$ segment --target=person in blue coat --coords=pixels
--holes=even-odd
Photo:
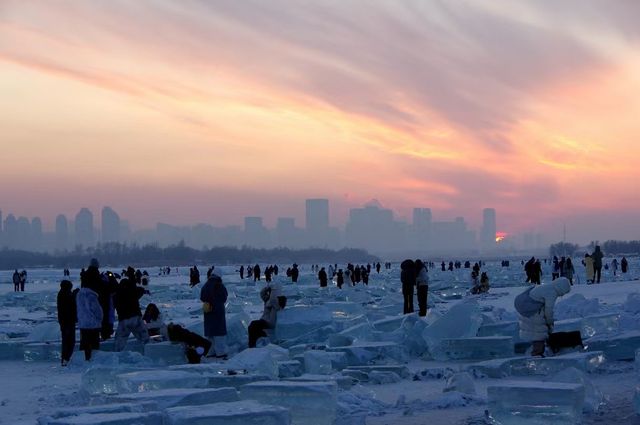
[[[204,335],[211,340],[213,344],[213,352],[207,357],[226,358],[226,333],[227,335],[226,323],[225,304],[228,297],[228,292],[219,275],[212,273],[210,277],[204,285],[201,290],[200,298],[203,304],[204,324]]]

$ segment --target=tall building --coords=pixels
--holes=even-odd
[[[102,242],[120,242],[121,238],[120,237],[121,224],[119,215],[111,208],[106,206],[102,209],[101,222],[101,238]]]
[[[43,237],[42,222],[39,217],[35,217],[31,220],[30,235],[30,249],[37,251],[43,251]]]
[[[349,219],[345,228],[346,246],[354,248],[362,248],[377,253],[392,251],[394,247],[399,245],[398,237],[401,235],[396,230],[392,210],[383,208],[376,202],[370,202],[362,208],[355,208],[350,210]]]
[[[18,238],[18,232],[17,221],[14,215],[10,213],[7,216],[4,221],[4,246],[12,249],[16,249],[16,242]]]
[[[496,243],[496,234],[497,230],[496,219],[496,210],[493,208],[485,208],[483,211],[483,222],[480,239],[482,249],[490,249],[495,247]]]
[[[17,230],[17,236],[14,243],[14,248],[22,250],[31,250],[31,224],[28,218],[23,216],[19,216],[16,222]]]
[[[432,214],[430,208],[413,208],[413,215],[412,230],[409,235],[409,242],[411,247],[415,249],[422,250],[428,248],[431,236]]]
[[[287,217],[280,217],[277,219],[276,232],[276,240],[277,246],[282,247],[294,248],[298,246],[298,230],[295,226],[295,219]]]
[[[69,247],[69,237],[68,222],[66,216],[60,213],[56,218],[55,225],[55,249],[62,250],[67,250]]]
[[[305,201],[306,207],[306,218],[305,227],[307,240],[306,241],[308,246],[325,247],[329,244],[329,203],[328,199],[308,199]]]
[[[269,244],[269,234],[267,230],[264,226],[262,217],[244,217],[244,240],[247,245],[258,248],[266,248]]]
[[[75,231],[75,239],[76,245],[80,245],[84,248],[93,247],[95,244],[95,240],[93,220],[93,215],[88,208],[82,208],[75,217],[75,221],[74,225]]]

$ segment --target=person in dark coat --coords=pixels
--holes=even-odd
[[[320,282],[320,287],[327,287],[327,285],[328,277],[324,267],[322,267],[318,273],[318,278]]]
[[[128,279],[122,279],[114,297],[115,307],[118,314],[118,326],[115,335],[115,351],[121,351],[125,348],[128,338],[132,332],[138,341],[145,344],[149,341],[149,336],[147,328],[142,318],[142,314],[139,301],[144,294],[149,294],[148,290],[136,285],[136,282]]]
[[[603,265],[602,260],[604,255],[603,254],[599,245],[596,245],[594,251],[591,256],[593,258],[595,277],[595,282],[600,284],[602,267]]]
[[[339,269],[337,273],[337,278],[336,276],[337,284],[338,288],[341,289],[344,283],[344,274],[342,269]]]
[[[213,273],[201,289],[200,299],[203,303],[204,325],[204,335],[212,341],[214,350],[211,356],[219,358],[226,358],[226,338],[227,333],[226,324],[225,306],[228,296],[228,292],[222,281],[221,277]]]
[[[260,296],[264,304],[264,308],[263,313],[260,319],[252,321],[248,328],[248,348],[255,348],[259,338],[267,336],[265,329],[274,329],[277,322],[277,312],[285,308],[286,304],[286,297],[282,296],[278,296],[277,290],[267,286],[260,291]]]
[[[244,279],[244,267],[242,264],[239,270],[240,278],[243,279]]]
[[[257,264],[256,264],[253,269],[253,274],[254,282],[260,280],[261,276],[261,269],[259,265]]]
[[[74,350],[75,344],[75,329],[77,321],[76,295],[79,290],[72,291],[73,284],[68,280],[63,280],[60,284],[60,290],[57,296],[57,316],[61,334],[61,365],[66,367],[70,360]]]
[[[404,306],[403,310],[404,314],[414,313],[413,301],[414,295],[414,290],[416,283],[416,268],[413,260],[408,259],[401,262],[401,274],[402,290],[404,301]]]
[[[103,312],[99,302],[99,297],[97,291],[101,281],[99,269],[99,264],[97,259],[92,259],[90,265],[81,275],[81,287],[76,296],[77,319],[78,327],[80,330],[80,350],[84,350],[86,362],[91,360],[93,350],[98,350],[100,346],[100,333],[102,326]]]
[[[113,302],[113,298],[118,288],[118,283],[114,273],[108,272],[102,276],[101,274],[100,283],[97,289],[99,297],[99,301],[103,311],[103,317],[101,333],[101,337],[102,341],[108,340],[113,335],[115,318],[115,307]]]
[[[14,292],[19,292],[20,288],[20,275],[17,270],[16,268],[13,274],[12,279],[12,280],[14,284]]]
[[[621,268],[621,272],[624,274],[626,274],[628,270],[628,262],[626,258],[627,257],[623,257],[620,263]]]
[[[426,265],[419,259],[415,260],[417,294],[419,309],[419,316],[422,317],[426,316],[427,312],[427,305],[428,291],[429,279]]]
[[[202,356],[206,356],[208,353],[212,345],[211,341],[199,335],[184,328],[180,324],[169,323],[167,326],[167,336],[170,341],[175,342],[183,343],[185,347],[185,354],[187,359],[190,364],[199,364]]]
[[[299,273],[298,265],[294,263],[291,270],[291,279],[293,283],[296,283],[298,279]]]

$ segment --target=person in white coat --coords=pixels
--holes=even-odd
[[[554,322],[554,309],[557,298],[562,296],[570,292],[571,284],[567,278],[561,277],[552,282],[537,286],[530,290],[529,295],[534,303],[539,303],[540,309],[534,314],[528,317],[520,314],[519,325],[520,323],[520,338],[526,341],[532,341],[532,356],[543,356],[545,348],[545,341],[549,334],[553,332]]]

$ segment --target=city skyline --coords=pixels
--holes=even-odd
[[[501,231],[500,245],[497,238],[497,214],[494,208],[485,208],[482,212],[482,226],[476,229],[471,227],[464,217],[457,217],[452,220],[434,220],[432,210],[425,207],[414,208],[411,220],[405,220],[394,215],[393,211],[384,207],[375,199],[360,207],[351,209],[344,227],[333,225],[329,217],[331,203],[329,199],[313,198],[304,201],[305,211],[304,220],[298,220],[294,217],[278,217],[275,226],[267,226],[262,217],[254,215],[242,217],[243,225],[216,225],[212,223],[193,223],[183,226],[159,222],[149,229],[132,229],[126,219],[109,206],[103,206],[95,217],[93,211],[84,207],[70,218],[63,214],[56,215],[54,230],[43,229],[40,217],[31,218],[16,216],[9,210],[4,218],[0,209],[0,247],[48,251],[63,250],[74,250],[78,246],[85,248],[111,242],[148,244],[155,243],[166,246],[183,242],[192,247],[199,249],[217,246],[250,246],[260,248],[284,247],[298,249],[314,247],[336,249],[347,247],[362,248],[374,253],[428,252],[433,253],[475,252],[487,254],[521,249],[538,250],[546,248],[543,236],[538,233],[528,233],[520,235],[507,235]],[[493,232],[493,238],[487,241],[487,231]]]

